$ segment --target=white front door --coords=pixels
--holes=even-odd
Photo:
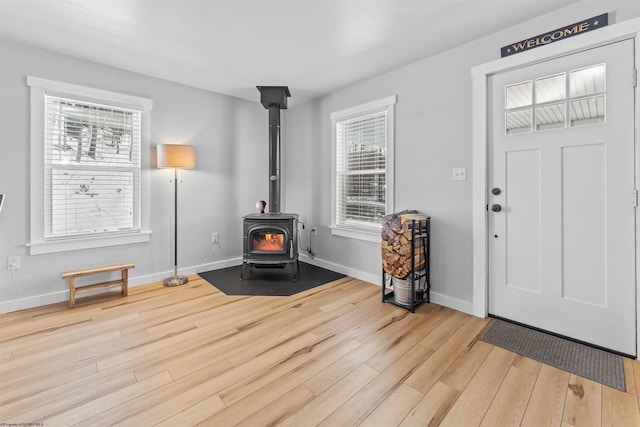
[[[636,354],[634,153],[634,137],[633,40],[625,40],[611,44],[491,76],[489,83],[490,93],[489,196],[489,313],[629,355]]]

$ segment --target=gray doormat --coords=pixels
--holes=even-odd
[[[484,341],[538,361],[625,392],[626,390],[623,363],[621,356],[532,329],[498,319],[492,319],[490,324],[481,335],[480,339]]]

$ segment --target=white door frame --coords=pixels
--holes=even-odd
[[[488,311],[488,215],[487,209],[488,177],[488,148],[489,138],[488,115],[488,77],[497,73],[551,59],[624,39],[635,38],[635,68],[640,70],[640,18],[635,18],[526,52],[497,60],[474,67],[471,71],[472,83],[472,133],[473,155],[472,169],[473,219],[473,315],[486,318]],[[635,141],[636,189],[640,188],[640,175],[637,170],[640,163],[640,151],[638,144],[640,98],[637,85],[635,91]],[[636,306],[640,308],[640,292],[638,267],[640,267],[640,215],[636,213]],[[640,345],[640,315],[636,315],[637,345]],[[629,195],[630,204],[633,196]],[[638,356],[640,360],[640,351],[637,351]]]

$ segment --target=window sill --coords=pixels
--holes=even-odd
[[[377,243],[380,243],[381,239],[380,230],[366,230],[354,228],[347,228],[343,227],[331,226],[330,229],[332,235],[337,236],[360,240]]]
[[[52,253],[87,249],[104,247],[149,242],[151,238],[152,231],[140,231],[142,232],[127,234],[90,237],[64,240],[31,242],[26,245],[30,251],[30,255],[35,255]]]

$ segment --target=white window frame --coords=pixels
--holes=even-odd
[[[33,255],[146,242],[150,241],[150,196],[149,161],[145,156],[141,156],[140,173],[140,231],[134,232],[112,233],[103,235],[61,238],[53,240],[45,240],[44,168],[45,162],[45,95],[69,98],[87,102],[104,104],[141,111],[141,153],[149,152],[150,140],[150,112],[153,102],[149,99],[30,76],[27,76],[27,84],[30,88],[31,120],[31,171],[30,240],[27,244],[31,255]]]
[[[337,123],[347,120],[379,112],[386,111],[387,121],[386,148],[387,146],[385,173],[386,184],[385,205],[386,214],[393,213],[395,194],[394,188],[395,144],[395,105],[397,101],[397,94],[385,98],[331,113],[332,161],[331,187],[332,191],[331,218],[330,230],[332,235],[362,240],[372,242],[380,242],[380,236],[381,224],[368,227],[360,227],[337,224],[337,199],[338,195],[337,188]]]

